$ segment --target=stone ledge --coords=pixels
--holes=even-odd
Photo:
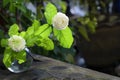
[[[88,69],[79,67],[71,64],[65,63],[60,61],[45,57],[38,55],[33,55],[35,60],[32,65],[31,67],[28,71],[21,73],[16,74],[12,73],[7,70],[0,70],[0,80],[120,80],[120,78],[115,76],[110,75],[102,73]]]

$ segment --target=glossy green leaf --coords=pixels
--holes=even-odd
[[[36,20],[34,20],[32,26],[34,27],[34,31],[38,30],[39,26],[40,26],[40,22]]]
[[[38,35],[42,37],[48,37],[52,31],[51,27],[47,24],[43,24],[45,25],[40,26],[36,32],[35,33],[36,37]]]
[[[26,54],[25,50],[22,51],[15,54],[17,54],[15,58],[16,58],[16,61],[17,59],[19,64],[20,64],[26,61]]]
[[[56,13],[57,15],[57,9],[53,4],[49,3],[46,5],[44,16],[45,14],[46,19],[48,23],[48,24],[52,24],[52,18],[53,18]]]
[[[8,40],[6,39],[2,39],[1,41],[1,45],[2,47],[6,47],[8,44]]]
[[[11,63],[12,63],[11,59],[12,57],[12,53],[11,49],[7,47],[4,52],[3,63],[4,63],[6,67],[10,67]]]
[[[34,35],[30,35],[32,36],[28,36],[26,40],[26,45],[27,47],[31,47],[34,46],[35,43],[38,38],[39,37],[34,37]]]
[[[24,38],[26,34],[26,33],[27,32],[23,31],[18,35]]]
[[[34,27],[32,26],[27,29],[25,37],[26,43],[27,46],[30,47],[34,46],[34,44],[37,39],[36,38],[38,37],[34,37]]]
[[[31,26],[30,28],[29,26],[26,32],[26,36],[29,36],[34,34],[34,27]]]
[[[20,33],[18,32],[19,28],[17,24],[12,24],[14,25],[10,26],[9,33],[8,31],[9,36],[16,35],[17,35]]]
[[[54,28],[53,33],[54,31],[54,35],[60,43],[60,45],[64,47],[65,48],[70,48],[73,42],[73,38],[72,33],[69,27],[65,27],[67,28],[63,30],[58,30]]]
[[[37,45],[44,48],[44,49],[49,50],[53,50],[54,48],[54,44],[52,40],[48,38],[41,38],[36,42],[36,46]]]

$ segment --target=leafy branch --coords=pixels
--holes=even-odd
[[[7,39],[2,39],[1,42],[1,46],[4,47],[5,47],[4,56],[3,61],[6,67],[10,67],[12,62],[15,60],[18,60],[18,63],[21,64],[25,62],[26,60],[26,54],[27,54],[25,50],[25,48],[34,47],[32,46],[36,45],[43,48],[47,50],[53,50],[54,48],[54,43],[52,39],[53,38],[49,36],[52,34],[54,39],[55,38],[56,38],[62,47],[66,48],[70,48],[73,42],[73,39],[72,32],[68,26],[67,27],[63,25],[63,24],[63,23],[60,24],[59,24],[60,22],[57,22],[57,24],[64,26],[65,28],[60,30],[54,27],[53,24],[53,18],[56,14],[57,15],[59,20],[62,22],[63,22],[64,20],[64,16],[67,17],[65,14],[61,13],[63,15],[59,16],[57,13],[57,10],[55,6],[53,4],[49,3],[48,3],[45,9],[45,10],[44,14],[46,19],[46,23],[42,24],[40,24],[40,22],[36,20],[33,21],[32,25],[28,27],[26,31],[23,31],[19,32],[19,26],[17,24],[13,24],[10,28],[8,32],[9,38]],[[68,21],[66,21],[64,23],[64,24],[69,24],[67,23],[65,23],[66,22]]]

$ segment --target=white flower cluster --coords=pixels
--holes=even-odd
[[[63,30],[64,29],[68,26],[69,22],[69,18],[64,14],[60,12],[58,12],[53,18],[52,25],[53,23],[53,27],[59,30]]]
[[[20,36],[14,35],[8,39],[8,46],[11,48],[13,48],[11,49],[15,51],[18,52],[24,49],[26,44],[25,40]]]

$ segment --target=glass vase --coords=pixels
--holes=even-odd
[[[33,61],[33,59],[30,53],[29,52],[29,51],[26,47],[26,61],[24,63],[20,64],[19,65],[18,60],[14,60],[11,65],[12,66],[8,67],[8,70],[14,73],[20,73],[28,70],[30,67]]]

